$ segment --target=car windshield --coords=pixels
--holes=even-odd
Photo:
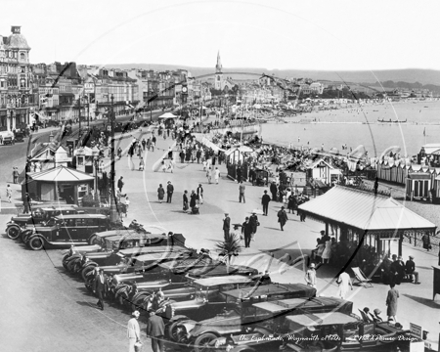
[[[54,226],[56,223],[54,219],[53,218],[49,219],[46,223],[46,226]]]

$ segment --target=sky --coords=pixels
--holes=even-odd
[[[198,67],[214,67],[218,51],[220,51],[223,67],[238,67],[274,69],[304,69],[336,71],[349,70],[371,70],[416,68],[440,70],[440,54],[438,17],[440,6],[439,1],[425,1],[389,0],[385,1],[281,0],[196,0],[192,1],[180,0],[62,0],[3,0],[0,16],[0,35],[8,36],[12,25],[21,25],[21,31],[31,48],[30,59],[32,63],[43,63],[74,61],[80,64],[101,64],[144,63],[167,64]]]

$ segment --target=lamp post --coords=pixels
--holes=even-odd
[[[118,216],[116,207],[115,192],[115,155],[114,134],[115,120],[113,104],[114,102],[114,97],[112,93],[111,98],[111,110],[109,114],[111,130],[110,133],[111,144],[110,147],[110,160],[111,164],[110,179],[110,185],[109,189],[110,193],[110,222],[117,222]]]
[[[99,150],[96,145],[92,150],[93,159],[94,165],[94,194],[95,206],[100,206],[99,198],[98,185],[98,172],[99,154]]]

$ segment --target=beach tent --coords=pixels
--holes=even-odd
[[[177,116],[169,112],[167,112],[158,117],[164,119],[172,118],[176,118]]]

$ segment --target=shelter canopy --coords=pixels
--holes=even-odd
[[[385,231],[408,230],[422,230],[435,231],[436,225],[412,211],[408,209],[392,198],[381,195],[376,195],[371,192],[339,186],[336,186],[323,195],[299,206],[299,210],[316,220],[334,222],[347,225],[365,231]]]
[[[35,181],[54,182],[82,182],[93,181],[94,177],[86,173],[60,165],[56,168],[45,170],[38,172],[28,173],[29,178]]]

